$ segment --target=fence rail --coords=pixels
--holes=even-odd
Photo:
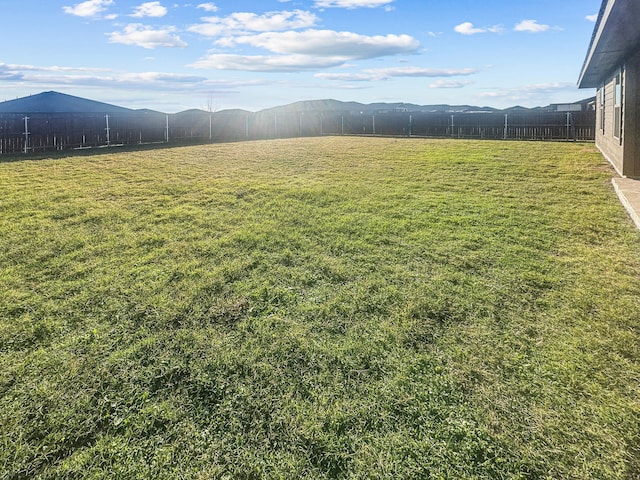
[[[26,153],[132,144],[213,142],[328,135],[370,135],[489,139],[592,141],[595,137],[595,112],[491,113],[379,113],[373,114],[341,112],[224,112],[212,113],[196,111],[170,115],[152,112],[127,114],[0,114],[0,154]]]

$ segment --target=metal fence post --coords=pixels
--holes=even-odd
[[[504,117],[505,118],[504,127],[503,139],[507,139],[508,137],[508,114],[505,114]]]
[[[109,118],[109,114],[105,115],[106,125],[105,132],[106,130],[106,145],[109,146],[110,144],[110,135]]]
[[[29,147],[29,136],[30,132],[28,130],[28,121],[30,117],[29,117],[25,115],[24,120],[24,124],[25,128],[24,132],[25,140],[24,147],[24,151],[25,155],[28,151]]]
[[[303,135],[303,117],[304,113],[300,111],[299,116],[299,137],[302,137]]]

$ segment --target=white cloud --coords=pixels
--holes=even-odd
[[[441,77],[464,76],[471,75],[479,72],[474,68],[452,69],[423,68],[421,67],[396,67],[394,68],[370,69],[365,71],[388,77]]]
[[[316,0],[315,6],[319,8],[344,8],[348,9],[365,8],[374,8],[387,5],[393,2],[395,0]]]
[[[480,28],[475,27],[472,22],[464,22],[454,27],[454,31],[461,34],[466,35],[471,35],[483,33],[500,33],[502,30],[502,26],[498,25]]]
[[[4,72],[0,69],[0,81],[14,82],[18,81],[22,81],[24,80],[24,76],[20,74],[11,72]]]
[[[592,15],[588,15],[584,18],[587,20],[592,22],[596,22],[598,18],[598,14],[594,14]]]
[[[441,79],[429,84],[429,88],[436,89],[445,89],[462,88],[469,85],[474,83],[470,81],[452,80]]]
[[[157,72],[144,72],[140,73],[126,73],[120,75],[114,79],[116,82],[145,84],[154,83],[184,84],[185,83],[197,83],[205,81],[206,77],[191,75],[187,75],[171,73]]]
[[[535,20],[527,19],[529,20],[524,20],[517,24],[514,28],[515,31],[524,32],[537,33],[546,31],[552,28],[548,25],[540,24]]]
[[[426,78],[443,77],[466,76],[478,73],[478,70],[473,68],[453,69],[421,68],[423,67],[391,67],[393,68],[366,69],[359,73],[320,73],[315,75],[316,78],[320,78],[326,80],[349,81],[382,81],[394,77],[417,77]]]
[[[60,72],[105,72],[110,70],[108,69],[100,68],[78,67],[50,66],[39,66],[19,64],[10,64],[0,63],[0,71],[37,71]]]
[[[214,12],[218,11],[218,6],[213,3],[205,3],[201,4],[200,4],[195,8],[206,10],[204,11],[210,12]]]
[[[109,34],[109,42],[114,43],[139,46],[144,48],[151,49],[158,47],[164,47],[183,48],[189,45],[174,34],[175,27],[167,27],[160,29],[154,29],[150,27],[139,24],[130,24],[125,26],[123,32],[113,32]]]
[[[208,82],[207,78],[202,76],[157,72],[121,73],[108,69],[58,66],[48,66],[5,64],[0,63],[0,80],[22,80],[50,88],[57,85],[98,86],[105,86],[153,87],[165,89],[182,89],[185,85],[193,86]]]
[[[318,17],[311,12],[299,10],[289,11],[268,12],[262,15],[249,12],[237,12],[225,17],[206,17],[202,18],[203,23],[191,26],[188,30],[206,36],[217,36],[225,34],[237,33],[279,31],[291,29],[295,29],[308,28],[314,25],[318,21]]]
[[[306,55],[250,55],[220,54],[211,54],[188,66],[193,68],[204,69],[229,70],[234,70],[254,72],[291,72],[307,70],[313,70],[338,66],[344,63],[346,59],[342,57],[321,57]]]
[[[218,44],[224,46],[230,46],[242,44],[263,48],[275,53],[288,54],[311,55],[321,57],[343,57],[350,60],[375,58],[392,55],[413,53],[420,47],[419,42],[414,38],[408,35],[367,36],[349,32],[338,32],[330,30],[308,30],[301,32],[290,31],[286,32],[270,32],[256,35],[233,37],[220,40]]]
[[[576,89],[575,84],[568,82],[554,82],[552,83],[545,83],[526,85],[510,88],[484,92],[480,93],[479,96],[484,98],[501,99],[513,102],[535,101],[539,100],[541,103],[548,104],[550,99],[554,94],[565,91],[571,91]]]
[[[471,35],[479,33],[483,33],[486,31],[484,30],[479,28],[475,28],[473,24],[470,22],[465,22],[463,23],[458,25],[454,27],[454,31],[461,34],[466,35]]]
[[[374,75],[365,73],[319,73],[314,75],[315,77],[323,80],[336,81],[346,81],[353,82],[364,81],[368,82],[374,80],[379,80]]]
[[[22,81],[24,78],[24,74],[20,70],[17,65],[11,65],[0,63],[0,81],[5,81],[9,82],[18,81]]]
[[[568,82],[554,82],[550,83],[544,83],[528,85],[518,88],[517,90],[522,92],[531,93],[552,93],[556,91],[568,89],[574,89],[576,88],[575,84]]]
[[[167,10],[161,3],[157,1],[151,2],[146,2],[136,7],[134,13],[130,16],[139,18],[146,17],[162,17],[167,14]]]
[[[301,32],[290,31],[284,32],[271,32],[254,35],[222,38],[215,43],[222,47],[233,47],[241,44],[262,48],[275,54],[273,55],[244,55],[212,53],[189,66],[195,68],[225,70],[287,72],[319,69],[346,65],[349,61],[375,58],[405,53],[412,53],[419,48],[419,43],[414,38],[407,35],[366,36],[348,32],[339,32],[328,30],[308,30]]]
[[[63,6],[63,11],[68,14],[81,17],[94,17],[106,10],[108,6],[112,5],[115,1],[111,0],[87,0],[87,1],[76,4],[72,6]]]

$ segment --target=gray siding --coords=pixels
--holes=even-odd
[[[640,50],[627,62],[626,71],[626,82],[623,120],[624,136],[624,157],[625,169],[624,174],[631,177],[640,177]]]
[[[616,71],[598,91],[597,96],[596,137],[596,145],[607,159],[621,175],[640,179],[640,52],[636,52],[617,72]],[[617,137],[615,131],[616,118],[615,101],[615,77],[617,73],[621,73],[622,89],[622,133]],[[603,117],[601,113],[600,96],[603,88],[605,93],[604,118],[604,129],[602,125]]]
[[[597,96],[596,135],[596,145],[607,159],[621,175],[623,172],[624,149],[620,138],[614,137],[614,129],[615,119],[614,114],[615,88],[614,75],[607,80],[607,82],[597,90]],[[604,88],[604,106],[601,103],[601,96]],[[623,93],[624,89],[624,79],[623,81]],[[604,108],[604,115],[601,113]]]

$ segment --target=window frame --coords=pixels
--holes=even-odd
[[[606,93],[606,84],[602,84],[599,94],[599,105],[598,103],[600,118],[600,130],[602,134],[605,134],[605,121],[606,117],[605,115]]]
[[[622,119],[623,99],[623,86],[622,79],[623,81],[622,70],[613,77],[614,97],[613,116],[613,137],[621,140],[623,131]]]

